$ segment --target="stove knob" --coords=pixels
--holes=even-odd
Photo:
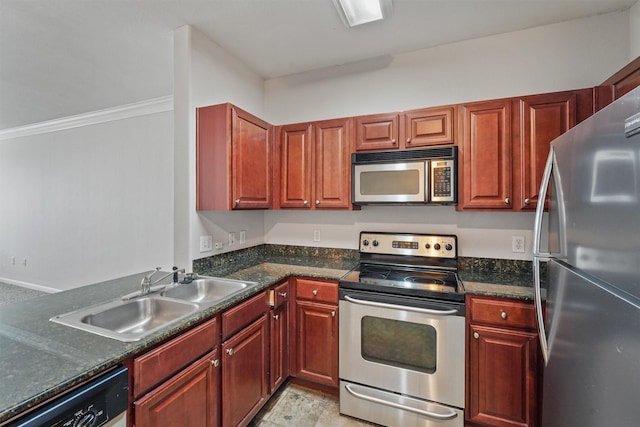
[[[453,247],[452,246],[450,243],[448,243],[445,245],[445,249],[448,251],[451,251]]]
[[[432,246],[428,243],[425,244],[425,249],[430,249],[431,247]]]
[[[379,244],[380,243],[376,240],[375,239],[372,243],[374,247],[377,247]]]
[[[439,243],[435,243],[434,245],[434,249],[436,250],[440,250],[441,248],[440,244]]]
[[[365,239],[365,240],[362,241],[363,246],[367,246],[369,245],[369,241]]]

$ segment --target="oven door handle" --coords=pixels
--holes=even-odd
[[[456,309],[442,310],[426,309],[408,306],[401,306],[393,304],[384,303],[376,302],[365,300],[357,299],[345,294],[344,299],[355,304],[382,308],[395,309],[406,311],[416,312],[426,314],[447,316],[448,315],[454,315],[458,312]]]
[[[430,418],[438,420],[449,420],[457,417],[457,413],[451,410],[450,412],[438,413],[424,410],[389,401],[357,392],[351,388],[349,384],[346,384],[345,387],[348,392],[354,396],[361,399],[403,410],[411,412]]]

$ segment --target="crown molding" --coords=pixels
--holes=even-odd
[[[173,95],[169,95],[162,97],[115,107],[52,120],[8,129],[0,130],[0,140],[10,139],[47,133],[119,120],[140,116],[164,112],[173,110]]]

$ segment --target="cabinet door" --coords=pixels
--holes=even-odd
[[[270,208],[272,204],[272,134],[270,125],[254,116],[236,107],[232,107],[232,121],[233,125],[232,134],[232,200],[234,209],[241,209]]]
[[[314,202],[315,208],[346,209],[350,207],[351,170],[350,165],[351,141],[351,121],[347,119],[337,119],[314,123],[314,171],[315,175],[314,186]]]
[[[296,301],[296,363],[295,376],[299,378],[304,379],[320,384],[336,387],[338,386],[338,323],[337,306],[300,301]]]
[[[380,150],[390,150],[399,148],[398,138],[399,124],[399,116],[396,112],[389,114],[380,114],[355,117],[356,134],[355,141],[355,151]]]
[[[312,163],[312,153],[311,124],[298,124],[296,125],[281,126],[280,132],[280,208],[311,208]]]
[[[462,144],[459,151],[462,165],[459,182],[459,202],[458,209],[505,209],[510,210],[512,206],[512,159],[512,99],[507,99],[467,104],[462,105]]]
[[[468,421],[488,426],[513,427],[536,426],[536,392],[537,336],[534,332],[525,332],[474,325],[470,325],[468,353],[468,390],[467,413]]]
[[[218,354],[217,350],[215,350],[138,400],[134,402],[134,424],[138,427],[155,427],[159,426],[174,427],[215,427],[219,425],[219,378],[220,372]]]
[[[289,375],[289,346],[288,335],[289,331],[288,324],[288,304],[284,304],[279,307],[273,309],[270,313],[270,384],[270,394],[279,388]]]
[[[455,140],[454,138],[455,120],[454,114],[455,106],[439,107],[408,111],[403,114],[402,134],[401,138],[405,148],[412,148],[436,145],[453,144]]]
[[[242,425],[246,425],[259,410],[268,397],[267,363],[268,359],[267,321],[264,315],[224,343],[222,347],[222,426],[227,427]]]
[[[560,92],[529,96],[521,98],[521,118],[520,123],[521,135],[515,176],[516,184],[516,193],[515,208],[519,210],[535,210],[538,202],[538,193],[551,142],[556,138],[580,122],[593,114],[593,99],[594,95],[592,89]]]

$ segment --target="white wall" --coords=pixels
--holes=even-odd
[[[174,91],[176,122],[175,144],[176,148],[176,162],[175,169],[181,174],[176,179],[176,220],[175,231],[177,244],[175,251],[177,264],[190,270],[192,260],[239,248],[239,245],[231,248],[228,245],[228,232],[244,230],[247,232],[247,241],[244,247],[263,243],[264,236],[263,212],[209,212],[199,213],[195,210],[196,200],[195,178],[196,174],[195,135],[196,120],[195,109],[201,106],[230,102],[258,116],[264,116],[263,103],[264,82],[261,77],[194,28],[185,25],[174,33],[174,53],[176,60],[174,71],[175,84]],[[210,234],[215,241],[225,242],[223,249],[200,253],[199,248],[199,238]]]
[[[0,138],[0,240],[0,281],[51,291],[67,289],[148,270],[158,265],[170,267],[172,262],[173,186],[172,144],[173,114],[167,111],[137,116],[102,122],[98,120],[69,129],[54,130],[56,123],[52,122],[32,135],[9,137]],[[11,257],[15,257],[15,264],[11,264]]]
[[[640,56],[640,0],[629,10],[630,22],[630,49],[629,62]]]

